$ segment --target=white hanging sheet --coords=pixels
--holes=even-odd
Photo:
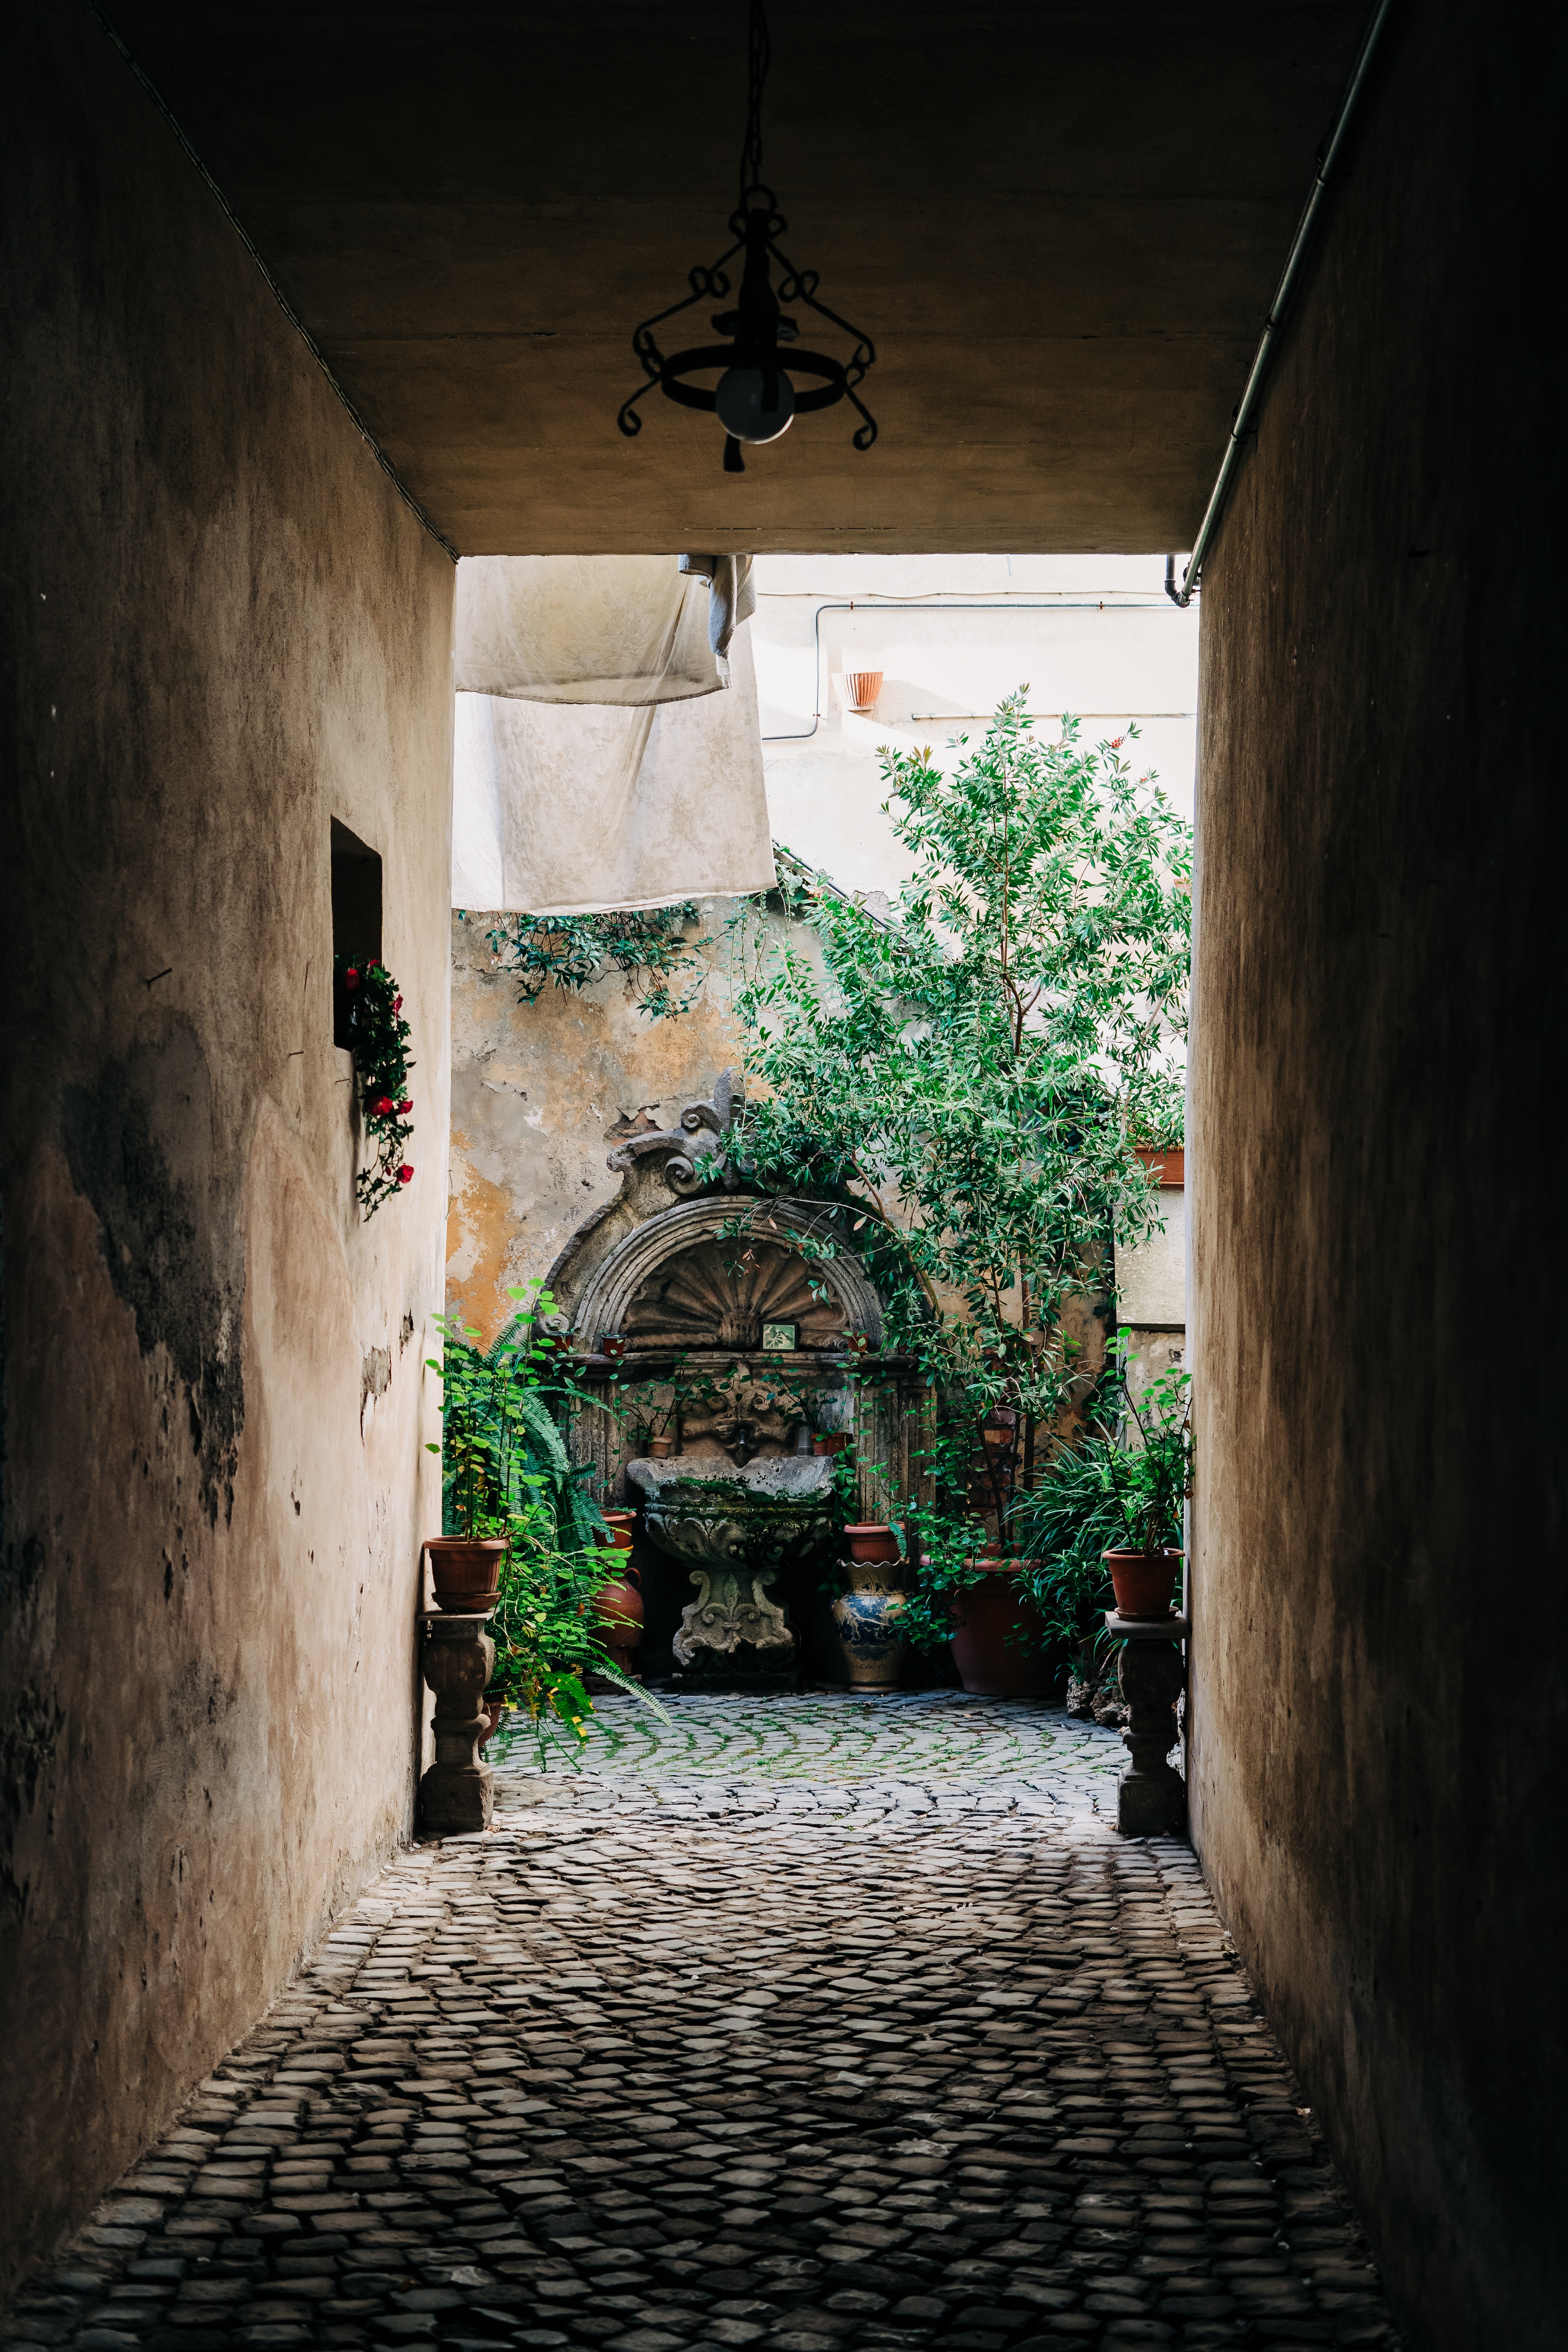
[[[572,708],[464,689],[456,698],[452,904],[468,909],[570,914],[668,905],[686,898],[748,894],[775,886],[749,624],[741,625],[730,643],[731,689],[632,708],[577,703]],[[707,653],[707,588],[690,583],[701,604],[703,649]],[[657,560],[679,579],[673,557]]]
[[[713,695],[728,683],[710,635],[710,595],[702,574],[685,574],[676,556],[468,557],[458,566],[456,614],[458,689],[550,704],[640,707]]]

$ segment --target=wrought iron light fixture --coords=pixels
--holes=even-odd
[[[679,404],[717,415],[726,432],[722,467],[728,473],[744,471],[742,443],[764,444],[781,436],[796,415],[848,400],[863,421],[852,436],[855,448],[867,451],[878,437],[878,425],[856,391],[877,355],[871,339],[816,299],[819,273],[795,268],[776,241],[788,228],[771,188],[762,182],[761,109],[771,53],[763,0],[750,0],[749,110],[740,175],[740,202],[728,225],[734,240],[711,267],[695,266],[689,273],[691,294],[637,326],[632,345],[648,380],[622,405],[617,419],[622,434],[634,438],[643,427],[637,405],[652,383]],[[662,353],[654,330],[700,302],[723,299],[731,291],[727,265],[744,253],[736,306],[712,316],[711,326],[729,341]],[[802,304],[856,340],[848,361],[795,346],[800,322],[782,314],[781,304]],[[688,380],[716,370],[722,373],[711,389]],[[822,379],[811,389],[796,390],[796,375]],[[782,272],[775,290],[771,278],[774,260]],[[787,373],[779,345],[789,346]]]

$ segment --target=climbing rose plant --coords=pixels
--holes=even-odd
[[[364,1125],[376,1154],[374,1163],[357,1171],[356,1188],[364,1221],[411,1181],[415,1171],[404,1156],[413,1131],[406,1082],[413,1065],[407,1052],[411,1025],[401,1016],[403,1000],[393,975],[379,962],[360,965],[341,957],[337,970],[351,1003],[350,1034]]]

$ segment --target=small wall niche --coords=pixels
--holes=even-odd
[[[352,1000],[340,977],[340,960],[345,958],[361,966],[382,960],[383,879],[381,856],[335,818],[331,821],[331,882],[333,960],[333,1043],[340,1047],[349,1047]]]

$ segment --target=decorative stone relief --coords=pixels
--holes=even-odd
[[[648,1276],[629,1304],[623,1328],[636,1346],[759,1349],[764,1321],[793,1321],[798,1325],[801,1349],[824,1348],[841,1339],[847,1320],[842,1304],[829,1294],[811,1265],[784,1242],[728,1237],[700,1242]]]

